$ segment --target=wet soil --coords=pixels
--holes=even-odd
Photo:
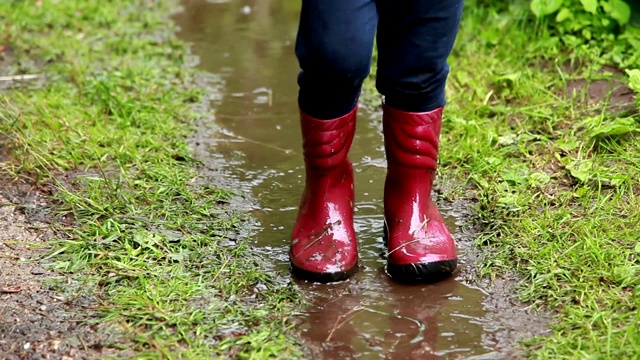
[[[382,232],[382,192],[386,164],[384,156],[379,112],[361,109],[358,130],[350,155],[356,170],[356,204],[355,223],[360,245],[361,269],[351,280],[336,284],[314,284],[293,279],[310,303],[299,326],[300,335],[307,346],[307,358],[345,359],[356,358],[422,359],[439,358],[460,359],[512,359],[522,357],[518,340],[546,334],[550,315],[536,312],[515,300],[513,294],[518,279],[506,278],[489,283],[476,277],[477,253],[472,244],[477,229],[472,226],[468,200],[438,201],[457,242],[460,252],[460,269],[454,278],[432,285],[404,285],[391,281],[384,272]],[[262,253],[285,279],[290,279],[287,256],[290,235],[304,179],[296,100],[298,63],[293,55],[299,3],[282,0],[183,0],[184,10],[174,16],[181,29],[179,36],[193,44],[193,52],[200,68],[208,72],[201,80],[210,90],[211,118],[201,123],[199,131],[192,140],[196,154],[205,164],[204,177],[215,184],[235,188],[241,199],[238,205],[252,212],[258,222],[252,238],[256,251]],[[442,191],[448,184],[437,183],[438,190]]]
[[[16,57],[13,49],[10,45],[0,42],[0,92],[13,88],[35,88],[42,87],[46,81],[45,77],[37,73],[37,69],[42,68],[44,64],[40,59],[26,59],[20,62]]]
[[[618,114],[626,112],[637,112],[635,92],[627,86],[624,72],[611,66],[605,66],[596,73],[602,76],[602,79],[588,80],[583,77],[577,76],[567,82],[565,89],[564,98],[582,105],[587,109],[591,109],[595,106],[603,106],[609,114]],[[570,74],[576,72],[566,65],[565,69]]]
[[[11,63],[12,65],[15,61],[13,58],[13,52],[11,48],[7,45],[0,42],[0,77],[8,75],[8,70]],[[12,81],[4,80],[6,81],[0,81],[0,91],[2,91],[7,88],[8,88]]]
[[[115,332],[98,323],[93,309],[100,305],[97,296],[80,291],[82,286],[77,279],[48,270],[48,263],[44,258],[50,248],[50,242],[55,235],[47,219],[52,219],[47,210],[50,206],[41,190],[22,184],[11,183],[5,178],[0,178],[0,272],[0,359],[73,359],[100,358],[107,355],[124,355],[128,353]]]

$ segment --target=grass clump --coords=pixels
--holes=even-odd
[[[197,117],[191,106],[200,101],[201,90],[192,86],[193,71],[185,66],[186,46],[175,39],[168,15],[176,3],[127,0],[99,2],[69,1],[1,2],[0,44],[12,52],[4,72],[11,74],[40,74],[40,78],[0,93],[0,142],[11,149],[12,159],[1,164],[2,177],[29,179],[37,184],[54,183],[59,237],[48,256],[50,266],[64,276],[51,286],[69,293],[69,298],[84,293],[96,293],[101,300],[99,311],[102,318],[127,335],[138,356],[162,358],[238,357],[242,358],[297,357],[296,339],[290,336],[288,316],[300,300],[293,286],[280,282],[243,239],[237,239],[243,217],[224,206],[233,195],[227,190],[201,184],[196,172],[198,164],[191,156],[185,137],[193,130],[191,125]]]

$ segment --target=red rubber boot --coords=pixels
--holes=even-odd
[[[354,190],[352,165],[347,156],[354,136],[356,124],[356,108],[340,118],[329,120],[317,120],[301,112],[301,124],[306,172],[305,188],[300,205],[298,217],[293,230],[290,257],[293,273],[303,279],[320,282],[331,282],[345,280],[356,271],[358,262],[357,245],[353,223]]]
[[[387,271],[390,276],[398,280],[411,282],[420,281],[426,282],[439,280],[451,274],[457,266],[457,259],[455,243],[430,195],[436,169],[439,139],[443,108],[424,113],[408,113],[384,105],[383,125],[388,166],[384,195],[385,215],[385,239],[388,246]]]

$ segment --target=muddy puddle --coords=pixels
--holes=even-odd
[[[457,240],[461,255],[460,271],[455,278],[433,285],[408,286],[391,282],[383,271],[382,246],[382,198],[385,164],[379,115],[361,111],[355,140],[350,155],[356,170],[356,229],[359,236],[362,269],[349,281],[329,286],[296,281],[313,306],[308,309],[299,331],[308,346],[308,358],[345,359],[353,358],[424,359],[438,358],[461,359],[479,359],[518,358],[515,340],[545,333],[547,317],[527,311],[509,298],[512,282],[502,281],[503,285],[488,287],[474,281],[472,233],[465,225],[467,214],[464,203],[441,204],[448,223]],[[252,211],[259,223],[252,238],[256,246],[283,276],[288,276],[288,252],[289,238],[304,180],[296,100],[298,65],[294,55],[299,0],[183,0],[184,9],[173,17],[181,29],[179,36],[192,44],[199,67],[207,72],[203,80],[211,89],[210,96],[213,118],[203,124],[194,141],[198,157],[207,163],[207,174],[216,185],[232,185],[255,205]]]

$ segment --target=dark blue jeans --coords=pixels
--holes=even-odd
[[[302,8],[296,46],[296,53],[302,70],[299,76],[299,105],[302,111],[317,119],[333,119],[348,113],[357,103],[363,81],[369,75],[374,39],[377,35],[378,61],[376,86],[388,105],[407,112],[425,112],[443,106],[445,102],[445,85],[449,70],[446,60],[452,49],[457,32],[463,7],[463,0],[302,0]]]

